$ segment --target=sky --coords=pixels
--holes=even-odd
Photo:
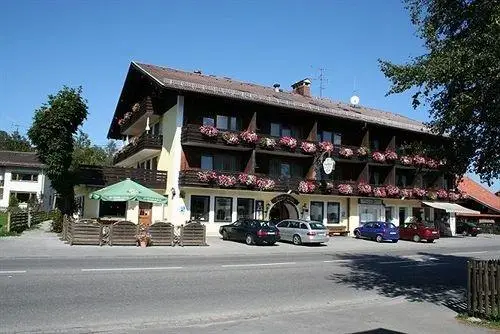
[[[411,92],[388,96],[389,82],[380,71],[377,59],[383,59],[401,63],[425,52],[410,22],[408,13],[400,0],[330,0],[320,1],[272,0],[198,0],[141,1],[117,0],[43,1],[3,0],[0,16],[0,129],[10,131],[17,129],[24,134],[29,127],[35,110],[47,101],[47,95],[55,93],[65,85],[72,87],[82,86],[89,108],[89,116],[83,127],[97,145],[105,145],[108,129],[130,62],[137,61],[191,71],[200,69],[204,74],[213,74],[270,86],[278,81],[283,89],[289,89],[291,84],[307,77],[312,78],[312,94],[320,96],[319,68],[324,68],[323,96],[346,103],[353,94],[360,96],[360,104],[401,114],[422,121],[430,120],[425,106],[413,111],[410,100]],[[500,189],[498,180],[490,189],[496,191]]]

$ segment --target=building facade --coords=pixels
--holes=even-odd
[[[50,181],[46,176],[43,169],[43,164],[39,162],[36,153],[28,152],[0,151],[0,209],[6,209],[9,205],[9,200],[12,196],[16,197],[21,207],[26,206],[30,200],[36,200],[44,211],[50,210],[54,200],[54,193],[51,187]]]
[[[302,80],[294,84],[291,91],[283,91],[278,84],[268,87],[203,74],[198,71],[192,73],[132,62],[108,134],[108,138],[124,140],[124,147],[115,155],[115,168],[82,167],[79,193],[83,203],[82,215],[89,217],[118,216],[137,222],[141,215],[150,215],[152,221],[162,219],[178,225],[190,220],[199,220],[206,223],[208,233],[216,234],[220,225],[229,223],[241,217],[268,219],[302,218],[316,220],[351,232],[361,223],[372,220],[390,221],[398,225],[416,216],[431,221],[439,218],[433,208],[422,204],[422,200],[439,201],[455,200],[461,195],[454,191],[454,179],[446,174],[446,162],[429,150],[419,152],[418,147],[434,147],[437,153],[446,146],[446,138],[435,136],[421,123],[402,116],[355,105],[339,103],[310,96],[310,80]],[[106,204],[90,200],[87,195],[96,188],[116,182],[125,177],[129,177],[167,196],[169,201],[167,207],[151,207],[141,203],[122,204],[115,211]]]

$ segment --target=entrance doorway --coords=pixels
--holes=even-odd
[[[269,213],[269,220],[282,221],[280,220],[289,219],[297,219],[299,218],[299,214],[297,208],[294,204],[285,201],[281,201],[274,204]]]
[[[142,225],[147,226],[151,225],[152,221],[152,203],[143,202],[139,202],[139,223]]]

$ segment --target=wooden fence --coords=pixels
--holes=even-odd
[[[29,211],[27,209],[26,211],[8,212],[7,215],[7,220],[6,231],[20,233],[44,221],[52,219],[54,212]]]
[[[180,246],[207,246],[206,239],[206,226],[198,222],[191,222],[181,226],[180,239]]]
[[[474,316],[484,318],[500,317],[500,260],[468,260],[468,279],[467,296],[468,312],[470,316]]]

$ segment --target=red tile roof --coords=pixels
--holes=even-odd
[[[469,178],[465,176],[461,182],[458,186],[459,190],[466,193],[469,196],[478,202],[500,213],[500,198],[490,191],[476,182]]]

